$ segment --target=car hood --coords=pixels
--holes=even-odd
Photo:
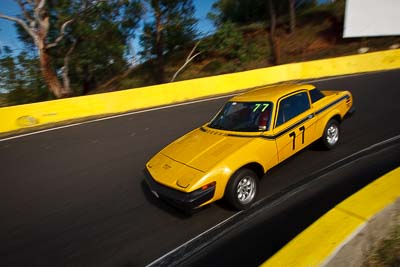
[[[172,159],[160,153],[158,153],[147,163],[146,167],[152,177],[155,181],[159,183],[176,189],[181,191],[185,191],[190,190],[190,186],[203,177],[204,173]]]
[[[209,170],[219,162],[234,152],[247,143],[251,141],[251,138],[235,137],[229,136],[221,131],[207,130],[200,128],[185,135],[169,145],[161,151],[162,154],[176,161],[191,167],[200,171],[205,172]]]

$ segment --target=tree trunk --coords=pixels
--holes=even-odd
[[[280,64],[280,45],[279,38],[275,36],[270,35],[270,42],[272,50],[273,55],[272,56],[272,60],[273,64],[278,65]]]
[[[295,31],[296,23],[295,6],[295,0],[289,0],[289,5],[290,21],[290,33],[293,33]]]
[[[50,58],[46,50],[42,48],[39,52],[40,64],[41,71],[45,82],[50,90],[57,98],[61,98],[71,96],[72,91],[67,91],[61,84],[53,70],[52,70],[50,62]]]
[[[157,75],[156,73],[158,83],[164,83],[165,81],[165,76],[164,55],[164,49],[162,29],[163,27],[161,20],[161,12],[158,1],[155,1],[155,5],[154,9],[155,11],[156,25],[156,52],[157,58],[156,63]]]
[[[70,86],[69,69],[69,65],[70,57],[75,48],[77,44],[77,41],[75,41],[70,48],[66,54],[64,58],[64,65],[61,69],[62,75],[63,85],[64,91],[69,92],[72,94],[72,91]]]
[[[92,85],[91,80],[92,80],[91,76],[89,72],[89,67],[86,63],[83,67],[83,84],[82,95],[85,95],[89,93],[92,88]]]
[[[270,18],[270,33],[269,35],[270,43],[272,50],[272,60],[275,65],[281,64],[280,63],[280,52],[279,41],[277,37],[275,36],[276,26],[276,15],[274,7],[272,0],[268,0],[268,6]]]
[[[157,55],[156,65],[157,73],[157,79],[158,83],[164,83],[165,81],[165,71],[164,62],[163,47],[161,43],[157,43],[156,45]]]
[[[274,7],[272,0],[268,0],[269,15],[270,19],[270,33],[273,37],[275,35],[276,23],[276,15]]]
[[[74,19],[70,19],[62,24],[59,35],[52,44],[46,43],[50,26],[50,19],[48,10],[46,10],[46,0],[36,0],[34,1],[16,1],[22,10],[24,19],[5,15],[0,12],[0,18],[2,18],[17,23],[31,36],[39,54],[39,62],[44,81],[48,87],[49,91],[53,93],[55,97],[59,98],[71,96],[72,92],[69,86],[68,70],[68,66],[64,66],[63,75],[65,87],[59,82],[56,72],[52,69],[51,62],[51,58],[48,52],[48,48],[56,47],[63,38],[65,33],[65,29]],[[27,12],[26,5],[30,8],[32,12]]]

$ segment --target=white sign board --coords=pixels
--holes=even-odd
[[[344,29],[343,37],[360,37],[377,36],[400,35],[400,0],[347,0],[346,3]]]

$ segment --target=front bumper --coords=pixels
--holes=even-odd
[[[170,188],[159,183],[154,180],[151,176],[147,169],[143,172],[145,172],[145,181],[149,187],[151,191],[156,197],[164,200],[176,207],[180,209],[187,210],[191,210],[196,208],[213,198],[215,191],[215,185],[204,190],[199,189],[189,193],[182,192],[175,189]]]

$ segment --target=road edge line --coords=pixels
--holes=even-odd
[[[396,203],[400,197],[400,166],[384,175],[349,197],[340,203],[321,217],[297,236],[269,259],[261,265],[262,267],[279,266],[291,266],[294,264],[299,267],[306,266],[334,266],[330,263],[334,260],[338,261],[337,256],[345,249],[352,249],[347,245],[367,229],[374,221],[376,217]],[[357,260],[352,258],[350,259],[339,259],[343,262],[348,262]],[[321,235],[325,238],[320,239]]]

